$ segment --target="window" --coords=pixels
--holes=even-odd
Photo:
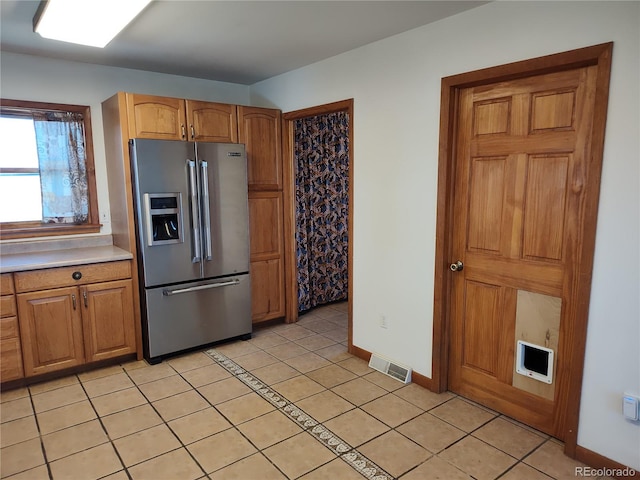
[[[89,107],[83,106],[52,104],[10,100],[2,100],[0,107],[0,239],[98,232],[100,227],[98,217]]]

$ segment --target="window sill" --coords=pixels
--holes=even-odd
[[[73,225],[65,224],[45,224],[35,223],[31,224],[27,223],[17,223],[11,224],[7,223],[5,224],[0,224],[0,240],[54,236],[99,233],[102,225],[98,224]]]

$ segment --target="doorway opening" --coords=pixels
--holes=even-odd
[[[348,349],[352,348],[352,301],[353,149],[352,137],[353,123],[353,100],[346,100],[283,114],[285,132],[283,136],[285,157],[285,264],[287,321],[296,321],[299,314],[321,305],[348,300]]]

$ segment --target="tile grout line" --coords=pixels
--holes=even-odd
[[[127,369],[123,368],[123,370],[129,379],[140,393],[150,407],[162,422],[160,425],[165,425],[178,442],[180,446],[177,448],[149,458],[139,463],[128,466],[123,463],[127,475],[130,480],[132,476],[128,469],[137,466],[166,454],[182,449],[184,449],[189,456],[201,470],[206,478],[208,475],[205,469],[193,454],[187,447],[187,446],[176,432],[171,427],[168,422],[158,410],[152,401],[151,401],[139,386],[144,384],[139,384],[131,377],[130,373]],[[181,373],[176,370],[171,364],[167,365],[182,379],[189,384],[192,389],[197,392],[200,397],[204,398],[197,389],[190,384],[183,378]],[[158,380],[169,377],[163,377],[146,383],[151,383]],[[115,440],[113,440],[114,449],[118,450],[115,445]],[[135,435],[137,432],[130,435]],[[205,398],[205,401],[209,402]],[[148,428],[154,428],[153,426]],[[144,404],[140,406],[146,405]],[[119,437],[124,438],[126,437]]]
[[[121,456],[114,442],[105,426],[103,421],[94,404],[86,389],[84,384],[80,377],[76,375],[78,382],[84,393],[86,397],[89,404],[96,415],[96,419],[97,419],[108,441],[116,455],[122,466],[123,470],[127,476],[128,479],[132,479],[128,471],[124,461]],[[112,472],[106,476],[117,473],[118,472]],[[83,451],[89,450],[88,448]]]
[[[42,452],[43,456],[44,464],[46,468],[49,479],[53,479],[50,463],[47,459],[47,455],[46,450],[44,444],[43,436],[41,432],[40,425],[33,400],[33,395],[31,389],[27,388],[28,396],[31,406],[33,412],[34,420],[36,424],[40,445]]]
[[[367,478],[374,480],[392,480],[394,477],[361,453],[356,448],[351,446],[297,406],[279,394],[268,385],[227,357],[214,349],[210,349],[205,351],[214,361],[274,406],[285,415],[298,424],[315,439],[334,453],[360,474]]]

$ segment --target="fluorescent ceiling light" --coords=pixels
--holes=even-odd
[[[41,4],[34,18],[34,31],[38,33],[43,37],[67,42],[103,48],[132,20],[140,13],[151,0],[129,0],[122,2],[110,0],[45,0]]]

